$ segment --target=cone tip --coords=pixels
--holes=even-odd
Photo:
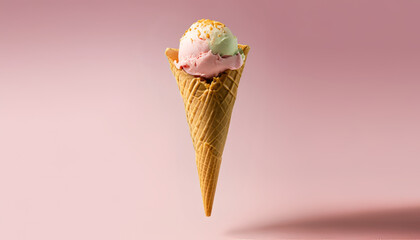
[[[205,209],[205,213],[206,217],[210,217],[211,215],[212,210],[210,209]]]
[[[213,199],[208,199],[204,200],[203,198],[203,202],[205,214],[206,217],[210,217],[212,213],[213,204],[213,200],[215,199],[211,198]],[[213,195],[214,197],[214,194]]]

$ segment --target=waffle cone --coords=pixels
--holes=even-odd
[[[184,102],[186,114],[195,151],[196,161],[204,207],[206,217],[211,215],[221,161],[226,140],[233,107],[236,98],[238,86],[245,63],[238,70],[226,70],[217,77],[213,78],[211,83],[207,83],[205,79],[199,77],[195,77],[176,67],[174,61],[178,61],[178,49],[167,48],[165,53],[168,58],[172,72],[175,77]],[[246,57],[249,51],[249,46],[243,45],[238,45],[243,51]]]

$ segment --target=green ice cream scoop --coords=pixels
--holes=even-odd
[[[210,51],[214,54],[218,54],[222,56],[226,56],[229,55],[229,56],[237,54],[239,50],[238,49],[238,44],[237,39],[232,33],[229,28],[225,27],[224,27],[220,29],[214,29],[211,33],[209,44]]]

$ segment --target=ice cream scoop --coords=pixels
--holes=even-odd
[[[182,69],[189,74],[206,78],[211,78],[228,69],[234,70],[238,69],[242,66],[246,56],[243,53],[238,47],[237,39],[225,25],[219,22],[206,19],[202,19],[192,24],[182,37],[180,41],[178,60],[175,64],[178,69]]]

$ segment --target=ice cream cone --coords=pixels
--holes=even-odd
[[[178,61],[178,49],[167,48],[165,52],[170,64],[170,67],[175,77],[184,102],[185,109],[196,156],[196,161],[204,207],[206,216],[211,215],[221,161],[226,140],[233,107],[236,98],[238,86],[245,63],[238,70],[226,70],[217,77],[214,77],[211,82],[199,77],[195,77],[176,67],[174,61]],[[238,45],[243,51],[246,57],[249,51],[249,46],[243,45]]]

